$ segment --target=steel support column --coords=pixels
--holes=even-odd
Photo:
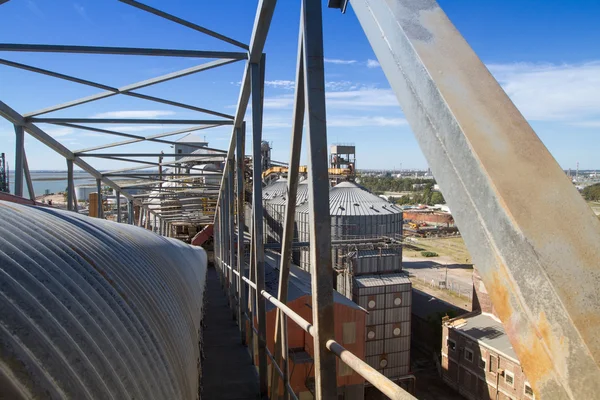
[[[245,124],[240,128],[236,128],[236,158],[237,166],[236,170],[237,186],[237,234],[237,270],[239,274],[237,283],[238,291],[238,321],[242,344],[246,344],[246,324],[245,315],[247,312],[247,296],[245,288],[247,284],[242,280],[245,270],[244,247],[244,232],[245,228],[244,211],[244,200],[245,196],[244,181],[245,157]]]
[[[287,304],[290,263],[292,255],[292,243],[294,235],[294,227],[298,185],[299,179],[299,170],[302,140],[303,125],[305,113],[304,69],[303,56],[303,24],[301,19],[298,46],[295,98],[291,143],[289,167],[287,180],[288,184],[282,243],[282,249],[280,261],[280,270],[278,294],[278,300],[284,304]],[[279,309],[276,316],[274,343],[275,352],[274,357],[278,365],[282,365],[282,370],[287,374],[288,359],[287,348],[287,340],[285,328],[286,319]],[[280,378],[275,369],[272,369],[271,378],[271,390],[272,398],[278,398]],[[287,400],[287,388],[284,381],[284,398]]]
[[[97,191],[98,197],[97,212],[98,218],[103,218],[103,206],[102,201],[103,203],[102,188],[102,183],[101,179],[96,179]]]
[[[121,202],[120,197],[121,199],[121,193],[120,191],[116,191],[116,200],[117,218],[117,222],[120,223],[121,221]]]
[[[35,201],[35,197],[36,198],[30,171],[28,164],[26,153],[27,152],[23,151],[23,159],[24,167],[25,179],[27,186],[29,197],[31,200]]]
[[[392,1],[351,0],[352,6],[397,97],[451,209],[463,237],[528,379],[538,398],[596,398],[600,392],[600,320],[597,316],[600,305],[598,293],[600,249],[600,223],[531,127],[435,1],[396,0]]]
[[[223,255],[224,265],[223,269],[224,275],[224,287],[227,293],[230,307],[233,307],[230,285],[231,280],[230,276],[231,272],[227,267],[227,265],[231,265],[229,260],[231,236],[228,231],[230,214],[229,216],[229,176],[224,182],[223,193],[223,206],[221,216],[222,214],[222,233],[224,238]]]
[[[15,148],[15,169],[14,174],[15,186],[15,195],[18,196],[23,197],[23,189],[24,167],[24,130],[22,126],[18,125],[14,125],[15,135],[16,135]]]
[[[314,347],[316,399],[333,399],[337,397],[336,357],[326,346],[327,341],[334,338],[333,270],[331,256],[331,221],[329,207],[329,191],[328,160],[323,50],[322,13],[322,5],[320,0],[303,0],[303,52],[305,96],[308,149],[308,170],[310,249],[313,325],[315,326]]]
[[[71,211],[73,210],[73,196],[74,190],[73,167],[73,161],[68,159],[66,160],[67,166],[67,209]]]
[[[154,216],[152,230],[154,232],[158,232],[157,225],[157,217],[156,213],[153,214]]]
[[[263,396],[267,396],[267,366],[266,343],[266,301],[260,293],[265,289],[265,275],[263,237],[263,215],[262,192],[262,164],[261,149],[262,133],[264,72],[265,64],[264,54],[260,62],[251,64],[252,105],[253,143],[253,211],[254,233],[254,248],[257,294],[258,345],[258,358],[260,391]]]
[[[132,200],[128,201],[128,224],[133,225],[134,223],[134,205]]]
[[[236,279],[233,271],[235,267],[235,248],[234,244],[235,242],[234,211],[234,164],[233,160],[227,160],[227,164],[229,162],[227,185],[228,210],[227,233],[229,240],[228,258],[231,269],[229,272],[229,283],[232,313],[232,317],[235,321],[237,315],[238,303],[238,299],[236,297],[237,290]]]

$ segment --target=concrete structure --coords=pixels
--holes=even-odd
[[[91,184],[89,185],[81,185],[75,186],[76,198],[80,201],[88,201],[89,199],[90,194],[93,193],[97,192],[97,189],[96,185]]]
[[[451,319],[444,320],[442,328],[442,376],[444,381],[468,399],[477,400],[499,399],[524,400],[530,400],[535,398],[533,390],[525,375],[514,349],[505,330],[496,314],[490,298],[486,289],[478,274],[474,271],[473,278],[473,312]]]
[[[209,144],[202,138],[193,132],[189,134],[176,141],[174,146],[175,154],[186,154],[192,153],[197,150],[199,146],[204,147]],[[176,155],[175,158],[176,161],[180,160],[183,156]]]

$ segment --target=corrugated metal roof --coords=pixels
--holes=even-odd
[[[205,139],[194,132],[192,132],[188,134],[181,138],[176,141],[178,143],[196,143],[205,145],[209,145],[208,144]]]
[[[352,182],[342,182],[331,188],[329,193],[330,203],[330,216],[369,216],[398,214],[402,213],[402,209],[382,198],[373,194],[364,188]],[[304,202],[296,210],[301,213],[308,213],[308,202]]]
[[[454,327],[455,330],[469,337],[474,340],[478,341],[513,359],[518,362],[517,356],[501,323],[488,314],[477,314],[469,317],[460,317],[460,320],[464,320],[464,324]],[[455,320],[455,323],[459,322]]]
[[[301,204],[307,201],[308,197],[308,183],[299,183],[297,190],[297,196],[296,205]],[[265,200],[266,203],[276,205],[287,205],[287,190],[282,194],[273,196],[270,198]]]
[[[290,277],[288,289],[288,301],[292,301],[303,296],[312,296],[311,281],[311,274],[291,263],[290,270]],[[265,254],[265,287],[267,292],[276,297],[278,293],[280,255],[270,252]],[[332,289],[334,293],[334,302],[338,303],[357,310],[365,310],[349,299]],[[267,310],[271,310],[275,307],[272,303],[267,302]]]
[[[206,254],[202,249],[160,236],[142,228],[83,216],[72,212],[0,202],[0,333],[2,394],[7,398],[62,398],[85,399],[95,398],[130,399],[196,399],[198,395],[199,334],[206,272]]]
[[[355,256],[359,258],[367,257],[394,256],[399,256],[401,252],[397,249],[387,248],[383,248],[379,249],[375,249],[359,250],[351,252],[349,255],[354,257]]]
[[[403,284],[410,284],[411,282],[407,273],[394,273],[392,274],[362,275],[358,276],[354,278],[356,286],[360,287],[360,288],[385,286]]]
[[[262,192],[262,196],[263,200],[267,200],[272,199],[278,196],[284,196],[287,192],[287,187],[288,183],[286,178],[280,178],[275,181],[264,187]]]

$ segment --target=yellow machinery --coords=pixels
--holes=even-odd
[[[353,168],[329,168],[328,171],[330,176],[349,176],[353,174]],[[272,167],[266,170],[262,174],[262,178],[263,180],[273,174],[280,174],[288,172],[288,167],[282,167],[276,166],[278,167]],[[307,167],[305,166],[299,166],[299,173],[307,173]]]

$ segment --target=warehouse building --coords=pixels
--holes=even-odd
[[[527,380],[520,363],[501,322],[494,311],[491,300],[477,272],[474,270],[473,278],[474,288],[473,312],[451,319],[446,318],[443,322],[442,357],[442,379],[467,399],[476,400],[487,400],[491,399],[508,400],[531,400],[535,398],[533,389]]]

